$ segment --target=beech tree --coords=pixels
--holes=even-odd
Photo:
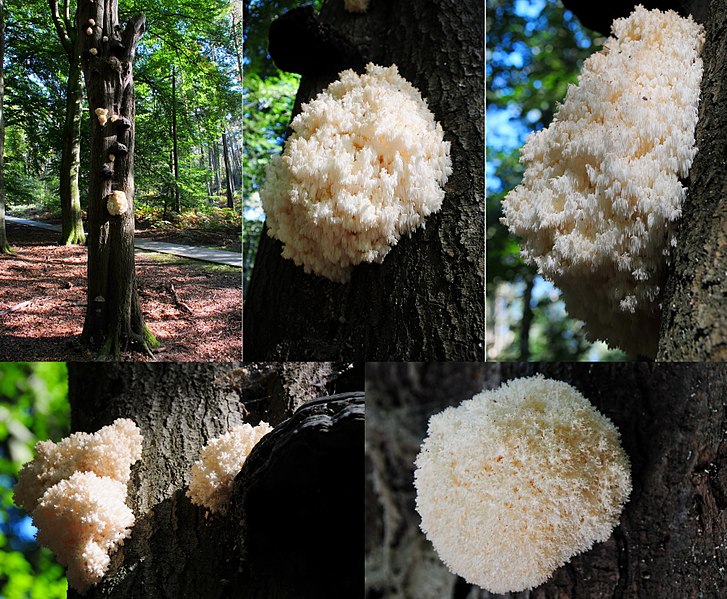
[[[82,337],[87,344],[106,354],[117,355],[123,350],[135,347],[147,352],[158,343],[144,323],[135,280],[134,233],[134,170],[135,106],[133,69],[136,47],[145,27],[145,18],[143,14],[130,18],[122,29],[119,21],[117,0],[82,0],[78,6],[77,27],[91,120],[91,135],[88,186],[88,275],[87,308]],[[126,207],[113,216],[106,205],[114,192],[122,194],[121,204]]]
[[[60,168],[60,193],[62,220],[61,244],[85,244],[85,234],[81,217],[79,182],[83,90],[80,57],[80,48],[70,0],[48,0],[54,26],[68,61],[68,76],[66,86],[66,109],[63,130],[63,141]]]
[[[396,64],[401,75],[419,89],[451,143],[453,167],[441,211],[427,218],[426,227],[400,240],[381,264],[363,264],[354,268],[350,283],[333,283],[324,278],[304,274],[303,268],[281,257],[281,243],[262,232],[244,308],[244,350],[246,359],[449,359],[481,360],[484,356],[484,229],[483,176],[484,126],[483,71],[484,7],[480,1],[426,0],[419,2],[372,2],[365,15],[348,13],[340,0],[324,2],[319,20],[332,26],[358,49],[364,60],[385,66]],[[292,115],[338,76],[340,56],[310,57],[318,71],[327,63],[335,63],[325,76],[302,76]],[[302,60],[311,50],[303,41],[289,49],[290,55]]]
[[[69,364],[69,393],[72,431],[95,431],[121,417],[134,419],[145,438],[141,461],[133,467],[127,502],[137,517],[131,536],[117,552],[106,575],[83,598],[121,598],[238,597],[267,599],[362,596],[363,561],[362,500],[360,488],[363,472],[363,369],[349,364],[308,363],[294,364],[85,364]],[[238,476],[229,509],[225,514],[207,514],[186,496],[190,469],[203,445],[243,421],[256,426],[262,419],[276,428],[253,449]],[[314,536],[318,542],[315,552],[308,547]],[[71,589],[68,598],[82,597]]]
[[[727,448],[723,440],[727,422],[723,401],[727,390],[727,366],[720,364],[648,364],[644,363],[570,364],[463,364],[441,363],[433,364],[375,364],[367,366],[366,477],[366,582],[367,597],[435,599],[453,598],[483,599],[495,596],[450,573],[419,528],[413,481],[414,462],[432,414],[470,398],[484,388],[493,389],[508,379],[539,374],[572,384],[618,427],[631,464],[633,490],[618,525],[608,540],[571,559],[554,573],[550,580],[533,590],[506,595],[510,597],[547,599],[570,598],[704,597],[716,599],[723,596],[727,556],[724,547],[727,526],[724,515],[727,504]]]

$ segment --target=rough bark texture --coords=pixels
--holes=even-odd
[[[427,218],[426,228],[400,240],[381,265],[361,264],[354,269],[350,284],[339,284],[305,273],[290,260],[281,259],[281,244],[262,233],[244,312],[244,350],[246,359],[484,359],[484,203],[483,199],[484,105],[483,66],[484,5],[475,0],[374,1],[364,16],[345,12],[342,1],[327,1],[321,12],[321,20],[332,25],[362,49],[368,60],[381,65],[397,64],[401,74],[421,91],[452,145],[453,172],[445,188],[447,194],[440,212]],[[303,77],[294,111],[338,76],[334,73],[326,78]]]
[[[117,0],[84,0],[78,4],[78,30],[82,51],[82,62],[91,117],[91,137],[88,210],[88,284],[87,309],[82,338],[89,345],[111,355],[118,355],[121,350],[135,347],[146,351],[157,342],[145,327],[136,287],[134,255],[134,177],[133,164],[135,131],[134,126],[135,106],[132,70],[137,42],[145,29],[145,17],[141,15],[130,19],[122,30],[118,17]],[[107,197],[115,190],[123,191],[128,201],[128,209],[122,215],[112,216],[107,209]],[[106,123],[102,125],[94,111],[99,108],[108,110]],[[127,152],[120,151],[122,144]],[[112,123],[112,117],[120,117]]]
[[[242,575],[239,582],[240,596],[252,599],[284,599],[363,598],[364,534],[362,525],[363,507],[361,484],[363,479],[364,417],[364,393],[347,393],[310,402],[302,406],[293,416],[260,442],[247,459],[236,481],[233,509],[235,520],[242,523],[238,538],[242,553]]]
[[[538,374],[570,382],[619,427],[625,449],[631,460],[634,489],[619,524],[608,541],[599,544],[556,571],[551,580],[535,590],[508,595],[525,598],[572,599],[686,597],[723,598],[727,560],[727,366],[704,364],[516,364],[379,364],[367,365],[366,561],[367,597],[434,599],[457,598],[480,599],[494,596],[452,575],[440,561],[419,529],[419,518],[414,508],[413,463],[425,433],[429,416],[472,396],[477,390],[497,387],[505,379]]]
[[[362,387],[362,376],[350,377],[355,370],[349,365],[317,364],[303,369],[296,385],[293,364],[284,372],[279,365],[189,364],[119,364],[107,365],[74,363],[69,365],[72,430],[94,431],[120,417],[132,418],[141,429],[144,439],[142,460],[133,467],[127,502],[137,518],[131,536],[114,556],[107,575],[84,598],[162,599],[166,598],[213,599],[247,595],[233,593],[240,581],[239,521],[232,517],[205,517],[205,510],[192,504],[185,494],[191,465],[197,459],[199,451],[208,441],[244,421],[256,425],[261,419],[277,426],[293,413],[277,411],[272,406],[292,404],[291,389],[304,389],[308,395],[323,395]],[[260,397],[261,386],[268,389],[269,396]],[[71,590],[68,597],[76,599],[81,596]],[[311,518],[322,518],[322,514],[312,513]],[[276,371],[281,380],[275,383]],[[290,503],[300,499],[288,497]]]
[[[7,253],[11,251],[7,238],[5,222],[5,198],[4,175],[4,145],[5,137],[4,106],[4,77],[5,33],[5,13],[4,0],[0,0],[0,254]]]
[[[727,34],[727,11],[723,2],[712,0],[705,25],[707,36],[703,53],[704,67],[696,141],[699,150],[691,169],[689,189],[683,212],[674,259],[674,266],[665,294],[658,360],[667,361],[727,361],[727,217],[727,203],[723,200],[727,187],[727,109]]]

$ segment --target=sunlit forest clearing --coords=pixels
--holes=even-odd
[[[9,4],[0,0],[0,323],[2,357],[32,360],[93,359],[106,356],[127,359],[196,360],[234,360],[240,357],[242,144],[242,5],[232,0],[121,0],[39,0]],[[217,250],[219,254],[199,253],[198,248]]]

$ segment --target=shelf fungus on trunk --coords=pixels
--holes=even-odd
[[[415,463],[416,508],[421,517],[421,528],[449,570],[494,593],[518,592],[541,585],[558,568],[578,554],[609,538],[632,489],[629,459],[621,446],[619,431],[581,393],[567,383],[538,376],[511,380],[494,391],[486,391],[430,417],[427,435]]]
[[[143,438],[137,425],[129,419],[118,419],[112,424],[104,427],[94,434],[75,433],[57,443],[50,441],[37,442],[35,459],[22,467],[14,491],[14,501],[29,512],[38,531],[37,538],[39,543],[50,548],[60,563],[66,567],[69,585],[83,593],[103,578],[110,564],[110,555],[116,551],[130,535],[135,521],[133,512],[126,504],[127,488],[132,464],[141,458]]]
[[[369,64],[362,76],[349,69],[303,108],[291,123],[293,133],[286,142],[283,155],[273,158],[267,170],[266,185],[260,194],[267,219],[267,233],[283,243],[282,255],[304,268],[305,272],[319,275],[336,282],[348,282],[354,265],[364,262],[381,262],[402,236],[424,227],[426,218],[440,209],[445,195],[444,186],[452,171],[449,142],[444,140],[444,133],[419,91],[399,74],[396,66],[384,67]]]
[[[586,59],[577,86],[571,86],[550,127],[530,135],[520,154],[525,167],[524,179],[503,201],[504,224],[521,239],[522,256],[562,290],[569,314],[584,321],[590,337],[603,340],[636,356],[653,357],[656,353],[660,325],[662,296],[671,246],[676,244],[676,229],[686,191],[681,180],[687,177],[696,152],[694,133],[697,121],[702,65],[703,27],[673,12],[649,11],[639,5],[629,17],[615,21],[603,50]]]

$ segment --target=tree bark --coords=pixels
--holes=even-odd
[[[347,364],[122,364],[69,363],[72,431],[94,431],[120,417],[131,418],[140,428],[144,437],[142,459],[133,468],[126,501],[137,517],[131,536],[113,557],[106,576],[83,597],[87,599],[148,599],[262,597],[239,588],[244,562],[241,555],[239,508],[246,509],[246,498],[233,496],[234,507],[226,516],[205,516],[205,510],[191,503],[186,494],[190,469],[203,445],[244,421],[254,425],[264,420],[276,427],[287,420],[299,406],[321,395],[363,387],[362,371]],[[309,501],[295,493],[282,497],[268,497],[268,503],[287,502],[289,507]],[[256,468],[251,476],[259,486],[267,480],[266,468]],[[323,450],[326,455],[346,446],[340,439]],[[325,520],[325,514],[313,510],[310,521]],[[283,570],[276,575],[289,584],[293,579]],[[301,457],[311,450],[298,444],[296,454]],[[363,458],[363,424],[358,455]],[[359,548],[363,544],[362,530],[355,541]],[[360,562],[346,566],[354,572],[360,566]],[[69,598],[78,599],[81,595],[69,590]],[[307,437],[311,448],[319,438]],[[307,471],[298,473],[299,478],[315,474]],[[285,544],[285,538],[276,537],[276,542]],[[265,558],[259,551],[254,559]],[[280,522],[287,516],[277,513]]]
[[[5,215],[5,198],[4,175],[4,152],[5,132],[4,109],[4,67],[5,45],[5,13],[4,0],[0,0],[0,254],[10,253],[11,249],[7,239]]]
[[[134,252],[134,174],[135,102],[132,70],[137,42],[145,29],[145,17],[140,15],[130,19],[122,30],[119,24],[117,0],[84,0],[78,4],[78,33],[82,50],[82,60],[91,117],[91,135],[88,216],[89,229],[87,310],[82,336],[85,343],[104,354],[118,356],[121,351],[135,348],[147,352],[158,343],[144,323],[136,286]],[[112,191],[125,192],[129,207],[122,215],[111,215],[107,209],[107,200]],[[106,123],[102,124],[94,111],[99,108],[108,110]]]
[[[660,597],[723,597],[727,555],[723,544],[727,530],[727,444],[724,439],[727,421],[724,398],[727,393],[727,365],[618,363],[614,364],[515,364],[367,364],[367,402],[366,551],[367,597],[435,599],[454,598],[481,599],[495,596],[467,583],[449,572],[419,529],[420,520],[414,508],[413,463],[426,432],[428,417],[448,406],[457,405],[481,389],[498,387],[504,380],[538,373],[573,384],[618,427],[631,462],[634,490],[611,537],[557,570],[549,581],[532,591],[507,595],[526,599],[581,599]]]
[[[370,61],[382,65],[396,64],[402,76],[419,89],[445,132],[445,139],[452,143],[453,172],[446,186],[446,195],[441,211],[427,218],[426,228],[400,240],[381,265],[361,264],[354,269],[350,283],[338,284],[303,272],[302,268],[281,257],[281,243],[262,234],[244,310],[244,348],[246,359],[399,359],[484,360],[484,203],[483,199],[484,105],[483,62],[484,6],[475,0],[440,0],[373,2],[364,16],[345,12],[342,1],[326,1],[320,16],[361,48]],[[338,76],[332,73],[326,80],[303,76],[294,111]]]
[[[727,43],[724,32],[727,27],[727,12],[722,1],[711,0],[705,26],[707,35],[703,55],[704,65],[696,139],[698,151],[691,169],[688,193],[684,204],[672,271],[664,296],[658,361],[727,361],[727,312],[724,307],[727,291],[727,205],[724,201],[724,192],[727,187],[727,173],[724,168],[727,157],[727,90],[723,84],[727,75]]]

